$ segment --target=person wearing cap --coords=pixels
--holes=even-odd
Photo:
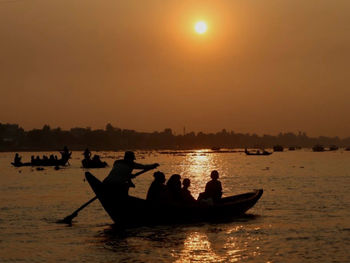
[[[153,169],[160,165],[156,163],[147,165],[141,164],[135,162],[135,156],[134,152],[130,151],[126,151],[124,155],[124,159],[118,160],[115,161],[112,169],[108,175],[104,180],[103,183],[109,186],[109,188],[113,190],[120,197],[124,197],[128,195],[128,191],[130,187],[134,187],[131,181],[132,177],[132,173],[133,169]]]

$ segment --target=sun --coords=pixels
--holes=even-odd
[[[207,24],[203,21],[199,21],[195,24],[194,28],[196,32],[196,33],[200,34],[204,34],[207,30]]]

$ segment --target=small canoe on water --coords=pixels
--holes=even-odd
[[[98,161],[92,160],[84,159],[83,158],[82,163],[83,168],[104,168],[108,166],[108,164],[106,162],[102,161]]]
[[[254,155],[252,156],[267,156],[272,154],[272,152],[262,151],[264,152],[249,152],[246,148],[245,153],[246,155],[250,156]]]
[[[223,198],[218,203],[212,204],[208,204],[180,205],[155,204],[140,198],[129,196],[121,202],[116,201],[116,199],[112,199],[106,192],[105,187],[101,181],[100,181],[90,173],[86,173],[86,178],[102,205],[111,218],[116,224],[120,224],[126,228],[142,226],[163,225],[189,223],[219,221],[226,221],[243,214],[248,210],[253,207],[263,194],[262,189],[247,193]]]

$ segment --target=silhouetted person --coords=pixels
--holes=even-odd
[[[211,173],[211,178],[212,180],[207,183],[205,188],[205,192],[200,194],[198,200],[207,199],[211,199],[215,202],[221,199],[222,193],[222,187],[221,183],[218,179],[219,177],[219,173],[215,170],[214,169]]]
[[[91,153],[89,149],[87,148],[86,148],[83,154],[85,159],[88,160],[90,160],[91,156]]]
[[[21,159],[22,157],[18,155],[20,154],[16,153],[14,159],[14,163],[17,164],[21,164]]]
[[[165,184],[164,184],[166,180],[165,177],[164,173],[158,171],[153,174],[154,178],[154,180],[151,184],[148,190],[146,199],[149,201],[154,202],[160,202],[164,201],[162,199],[164,196],[166,188]]]
[[[31,163],[32,165],[35,164],[35,158],[33,154],[31,157]]]
[[[49,158],[45,155],[43,155],[43,160],[42,161],[44,165],[48,164],[49,160]]]
[[[52,153],[49,158],[50,163],[53,164],[55,161],[54,155]]]
[[[181,193],[182,199],[185,204],[189,204],[194,203],[196,202],[195,198],[191,195],[191,193],[188,189],[190,186],[190,179],[186,178],[183,181],[183,186],[181,190]]]
[[[62,159],[69,159],[72,153],[71,151],[70,153],[67,147],[68,146],[64,146],[63,151],[60,151],[60,153],[62,157]]]
[[[182,199],[181,194],[181,176],[178,174],[173,174],[169,179],[166,184],[166,202],[175,203],[181,203]]]
[[[130,151],[126,151],[124,155],[124,159],[115,161],[112,169],[107,177],[103,181],[111,191],[112,190],[118,197],[127,197],[129,188],[133,186],[132,181],[131,183],[133,169],[151,169],[155,168],[160,165],[156,163],[153,164],[145,165],[134,162],[136,158],[134,152]]]
[[[36,165],[40,164],[41,160],[39,156],[38,155],[35,159],[35,163]]]
[[[101,163],[100,156],[98,155],[94,155],[92,161],[98,164]]]

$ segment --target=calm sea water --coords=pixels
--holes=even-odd
[[[111,221],[97,200],[79,214],[71,226],[56,224],[56,220],[64,218],[89,199],[94,196],[87,182],[84,181],[84,171],[81,167],[82,152],[74,152],[69,167],[56,171],[49,167],[40,172],[30,167],[16,168],[10,166],[15,153],[0,153],[0,262],[259,262],[350,262],[350,152],[332,152],[314,153],[309,150],[275,153],[270,156],[247,156],[241,153],[212,153],[198,152],[175,155],[166,155],[155,152],[137,152],[137,158],[140,163],[160,162],[159,170],[165,172],[168,177],[173,173],[179,173],[184,177],[190,178],[192,182],[191,190],[194,196],[203,191],[211,170],[215,169],[219,171],[224,190],[224,195],[238,194],[262,187],[265,192],[260,201],[248,212],[248,216],[237,219],[231,223],[167,226],[128,230],[123,236],[114,232]],[[134,180],[136,187],[131,193],[139,197],[145,197],[149,185],[152,179],[152,171]],[[122,156],[122,152],[99,152],[102,158],[111,165],[115,159]],[[106,176],[110,168],[89,170],[101,180]],[[24,161],[29,160],[32,153],[21,153]]]

